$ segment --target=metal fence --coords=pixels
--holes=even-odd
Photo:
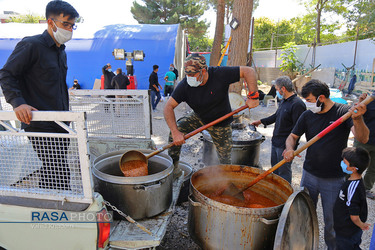
[[[67,133],[56,133],[26,132],[13,126],[11,122],[17,120],[13,111],[0,111],[0,125],[6,130],[0,131],[0,196],[4,197],[8,196],[37,199],[49,200],[53,200],[83,203],[89,203],[92,199],[92,187],[89,166],[89,162],[87,146],[87,135],[85,125],[85,114],[82,112],[78,113],[70,112],[33,112],[33,121],[54,121],[66,130]],[[74,129],[66,125],[63,121],[69,121],[74,123]]]
[[[152,122],[150,110],[149,94],[148,90],[76,90],[72,91],[69,91],[70,101],[70,110],[75,111],[84,111],[87,115],[87,126],[89,137],[112,137],[135,138],[142,138],[151,139],[151,134]]]

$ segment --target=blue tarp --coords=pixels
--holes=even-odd
[[[136,75],[138,82],[138,89],[148,89],[149,84],[148,79],[154,64],[159,65],[159,82],[163,87],[165,83],[163,79],[165,74],[169,69],[169,65],[174,62],[176,40],[179,29],[179,25],[126,25],[122,24],[110,25],[99,28],[93,28],[86,24],[79,24],[77,29],[73,34],[73,39],[66,44],[66,48],[68,59],[68,70],[67,81],[69,88],[73,83],[73,79],[78,79],[81,86],[87,89],[92,89],[95,79],[100,79],[102,74],[102,68],[106,63],[111,63],[113,70],[121,68],[126,72],[125,60],[115,60],[112,54],[114,48],[124,49],[128,52],[135,50],[143,50],[146,56],[144,61],[140,61],[134,62],[134,75]],[[47,25],[45,24],[0,24],[1,28],[0,35],[0,66],[2,68],[15,46],[23,37],[42,33]],[[8,33],[2,28],[9,28]],[[35,32],[35,26],[40,27]],[[30,33],[30,28],[34,28],[32,33]]]

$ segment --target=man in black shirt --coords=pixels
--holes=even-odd
[[[79,84],[77,79],[74,79],[74,83],[72,87],[71,86],[70,90],[74,90],[81,89],[81,88],[80,84]]]
[[[185,60],[185,72],[187,76],[177,85],[171,96],[166,104],[164,111],[164,117],[171,131],[169,138],[170,143],[173,141],[176,146],[169,148],[169,154],[173,160],[175,168],[175,175],[177,176],[181,173],[178,168],[181,145],[185,142],[184,135],[231,112],[231,108],[228,95],[229,85],[233,83],[238,82],[241,78],[245,78],[249,90],[249,94],[246,103],[251,109],[259,105],[259,95],[257,91],[257,83],[254,70],[249,67],[207,67],[205,58],[198,54],[193,54]],[[231,164],[231,159],[232,137],[231,124],[233,118],[231,117],[207,129],[211,136],[216,147],[221,164]],[[181,102],[185,102],[194,110],[189,115],[181,118],[176,122],[174,110]]]
[[[153,65],[153,72],[150,74],[149,79],[149,88],[151,91],[151,102],[153,111],[156,111],[156,107],[159,102],[161,98],[160,90],[162,87],[159,83],[158,80],[158,76],[157,74],[159,67],[158,65]],[[155,99],[156,97],[156,101]],[[159,88],[160,86],[160,89]]]
[[[112,78],[112,80],[111,85],[115,87],[114,88],[119,90],[122,89],[127,89],[127,87],[130,83],[130,82],[127,76],[124,74],[123,73],[121,68],[118,68],[116,71],[116,76]],[[124,104],[118,104],[114,107],[116,107],[115,111],[117,116],[121,115],[121,110],[124,111]],[[121,98],[125,98],[127,96],[123,94],[124,95],[116,95],[116,102],[121,102]]]
[[[65,43],[71,39],[73,30],[76,28],[75,21],[79,15],[75,9],[68,3],[63,1],[50,1],[46,8],[46,15],[48,28],[43,34],[30,37],[26,37],[19,42],[3,67],[0,71],[0,83],[7,102],[11,104],[17,117],[22,123],[21,127],[27,131],[36,132],[67,133],[68,132],[54,122],[32,122],[32,111],[44,110],[63,111],[69,111],[69,104],[68,91],[66,82],[67,68],[67,59],[65,51]],[[39,187],[44,188],[70,189],[69,185],[70,179],[69,169],[66,163],[66,154],[69,143],[68,139],[58,137],[58,141],[51,141],[55,138],[39,137],[30,137],[34,149],[43,163],[43,166],[40,171],[41,176],[40,178]]]
[[[276,79],[275,88],[282,100],[283,100],[274,114],[266,118],[254,122],[251,124],[257,126],[261,124],[267,125],[275,123],[272,140],[271,165],[274,166],[283,159],[283,153],[285,149],[285,142],[301,114],[306,110],[306,107],[302,100],[295,94],[292,82],[288,76],[283,76]],[[273,172],[291,183],[292,177],[291,162],[287,162],[281,167]]]
[[[333,226],[333,209],[335,200],[344,181],[344,175],[340,166],[342,150],[347,147],[347,141],[351,130],[356,139],[362,143],[367,143],[369,136],[369,130],[363,120],[362,116],[366,111],[366,105],[359,104],[352,108],[347,105],[336,103],[329,98],[330,92],[328,86],[319,80],[313,79],[304,85],[302,89],[302,95],[306,102],[306,108],[309,109],[300,116],[295,126],[286,141],[286,149],[284,153],[284,159],[288,162],[294,158],[293,154],[298,140],[304,133],[307,140],[311,139],[347,112],[351,112],[351,119],[347,120],[309,147],[307,150],[303,167],[303,172],[300,185],[307,188],[316,207],[319,194],[321,198],[323,210],[325,243],[329,249],[335,249],[336,245],[335,240],[335,234]]]
[[[104,89],[114,89],[114,86],[112,84],[112,80],[115,75],[112,71],[112,68],[110,63],[108,63],[102,68],[102,72],[104,76]]]
[[[127,87],[130,83],[130,82],[127,76],[122,73],[122,69],[120,68],[119,67],[116,71],[116,73],[117,75],[112,78],[111,86],[115,87],[113,88],[116,89],[127,89]]]
[[[114,89],[114,87],[112,84],[112,80],[115,75],[112,71],[112,68],[110,62],[103,66],[102,71],[102,72],[104,76],[104,89]],[[108,113],[110,112],[109,107],[110,109],[110,105],[108,104],[104,104],[104,109],[106,113]],[[115,96],[113,95],[107,95],[106,98],[115,98]],[[114,112],[115,111],[115,107],[113,107]],[[108,101],[111,102],[112,100]]]
[[[367,105],[367,112],[363,116],[365,123],[370,130],[369,141],[365,144],[361,143],[356,140],[354,142],[354,147],[361,147],[365,149],[369,152],[370,156],[370,164],[366,171],[363,179],[366,190],[366,196],[371,199],[375,199],[375,194],[370,190],[373,188],[375,181],[375,100]],[[362,94],[359,99],[360,102],[364,100],[367,96],[367,94]]]

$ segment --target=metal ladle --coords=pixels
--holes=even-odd
[[[148,159],[155,155],[160,153],[165,150],[175,145],[173,141],[172,143],[168,144],[157,150],[151,153],[146,156],[142,152],[135,150],[131,150],[126,152],[122,155],[120,159],[119,164],[121,170],[125,175],[126,167],[125,169],[122,167],[125,163],[130,161],[139,160],[143,162],[148,166]],[[244,105],[239,108],[213,121],[187,134],[184,137],[185,140],[210,127],[224,120],[245,109],[249,107],[246,105]]]

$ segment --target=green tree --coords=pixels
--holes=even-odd
[[[25,14],[27,15],[22,15],[12,16],[9,18],[9,22],[20,23],[39,23],[39,20],[45,20],[45,17],[43,16],[38,16],[30,14]]]
[[[185,29],[188,34],[194,37],[204,36],[208,27],[205,21],[199,20],[199,18],[203,15],[205,10],[207,10],[207,5],[203,2],[195,0],[142,0],[145,5],[138,4],[135,0],[132,7],[131,12],[136,20],[141,24],[181,24],[182,28]]]
[[[280,65],[280,69],[284,72],[292,79],[294,79],[297,71],[298,71],[303,67],[302,63],[298,61],[298,57],[296,55],[297,48],[294,42],[291,42],[286,44],[283,48],[283,53],[281,54],[279,59],[283,60],[282,61]]]
[[[375,2],[367,0],[358,1],[350,0],[341,0],[341,4],[347,8],[347,11],[343,13],[343,16],[346,20],[346,24],[347,30],[345,35],[349,36],[348,40],[355,40],[357,31],[358,31],[358,39],[362,39],[373,38],[375,33],[374,34],[375,26]]]
[[[213,39],[211,39],[206,35],[202,36],[197,36],[199,37],[192,36],[188,36],[188,38],[190,49],[193,52],[203,52],[210,51],[213,43]]]
[[[284,44],[295,40],[296,30],[290,21],[286,20],[282,20],[276,23],[268,18],[263,17],[255,19],[254,30],[254,36],[253,43],[254,49],[268,49],[285,46]]]
[[[315,21],[313,22],[315,25],[315,35],[316,43],[319,44],[338,37],[330,33],[334,31],[339,29],[341,25],[338,20],[332,23],[327,23],[326,19],[323,18],[323,14],[331,14],[329,15],[335,14],[339,16],[343,15],[347,11],[346,7],[341,4],[340,0],[305,0],[305,6],[309,13],[309,17],[315,17]]]

